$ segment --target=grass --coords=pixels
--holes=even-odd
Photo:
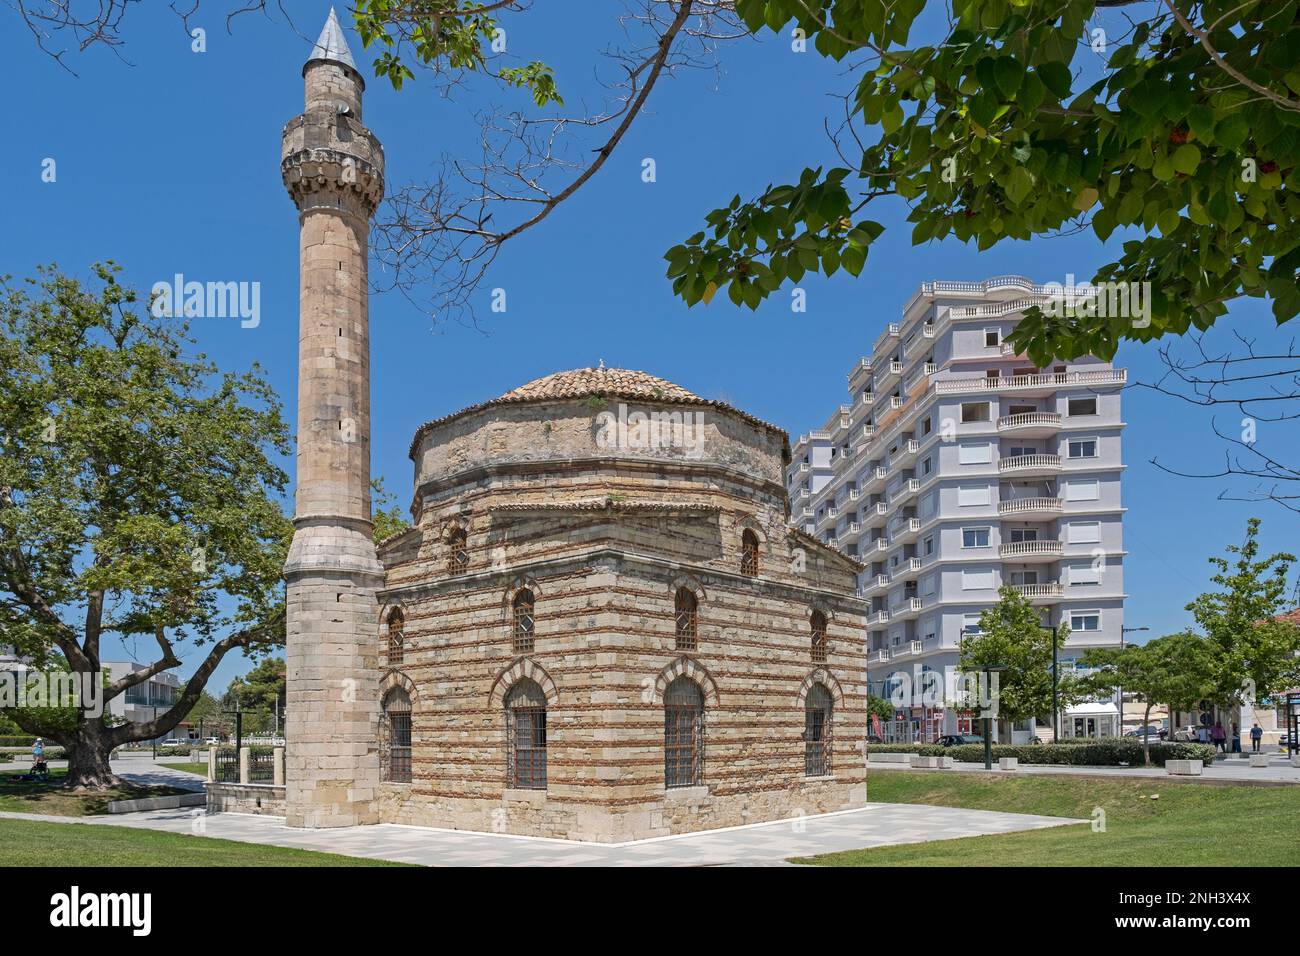
[[[1096,807],[1104,811],[1105,832],[1097,832],[1087,823],[1012,834],[883,847],[829,854],[795,861],[826,866],[1235,866],[1300,866],[1300,787],[1222,786],[1133,778],[1119,780],[1039,776],[994,778],[965,774],[893,771],[868,776],[868,799],[873,802],[924,804],[1093,820]]]
[[[110,801],[172,795],[190,792],[183,789],[160,785],[141,785],[127,783],[107,790],[84,793],[78,793],[62,789],[60,784],[67,771],[63,769],[50,770],[50,781],[46,783],[21,781],[19,777],[28,771],[0,773],[0,811],[46,814],[77,817],[107,813],[107,806]]]
[[[164,762],[160,760],[157,765],[171,769],[206,777],[208,769],[208,764],[203,762]]]
[[[402,864],[287,848],[116,826],[55,823],[0,818],[0,866],[74,866],[78,867],[159,866],[225,866],[229,867],[270,866],[302,867],[335,866],[398,866]]]

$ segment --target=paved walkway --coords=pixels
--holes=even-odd
[[[779,865],[789,858],[870,847],[1020,831],[1084,822],[1064,818],[903,804],[870,804],[862,809],[786,821],[611,845],[385,824],[376,826],[313,830],[286,827],[282,818],[228,813],[207,815],[191,810],[157,811],[101,817],[67,818],[28,814],[0,813],[0,818],[126,826],[227,839],[433,866],[624,866]]]
[[[1004,773],[1037,774],[1118,778],[1131,777],[1153,777],[1169,780],[1220,783],[1224,782],[1278,784],[1300,784],[1300,768],[1292,767],[1285,756],[1271,756],[1269,766],[1264,768],[1252,768],[1247,760],[1234,757],[1220,758],[1205,768],[1199,777],[1172,776],[1162,767],[1067,766],[1055,765],[1029,765],[1021,763],[1018,770]],[[982,762],[954,762],[954,767],[938,772],[986,772]],[[869,763],[869,771],[908,771],[914,769],[905,764],[883,764]],[[992,772],[1001,774],[995,757]]]

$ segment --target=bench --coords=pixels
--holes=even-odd
[[[885,764],[909,764],[911,759],[915,755],[904,752],[895,753],[885,752],[868,752],[868,763]]]

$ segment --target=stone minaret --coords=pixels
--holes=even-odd
[[[362,123],[363,79],[356,67],[333,9],[304,67],[306,109],[283,129],[282,178],[300,213],[300,319],[295,532],[285,571],[287,586],[287,821],[290,826],[325,827],[375,823],[379,762],[376,740],[378,713],[378,615],[375,594],[383,579],[372,537],[370,485],[370,391],[367,248],[369,220],[383,194],[384,159],[380,142]]]

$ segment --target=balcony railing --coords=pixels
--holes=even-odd
[[[1012,585],[1018,592],[1027,599],[1063,598],[1065,588],[1059,583],[1052,582],[1050,583],[1043,583]]]
[[[1075,385],[1122,385],[1126,383],[1127,369],[1111,369],[1107,370],[1077,371],[1028,375],[1017,375],[1006,377],[966,377],[935,382],[934,387],[937,394],[1044,388]]]
[[[999,417],[996,422],[998,431],[1006,431],[1027,428],[1055,427],[1059,428],[1062,424],[1062,417],[1059,413],[1051,412],[1031,412]]]
[[[890,659],[890,652],[889,648],[878,648],[872,655],[872,660],[881,663],[888,662]]]
[[[1052,454],[1036,454],[1015,456],[1000,459],[998,465],[999,472],[1003,473],[1033,470],[1060,470],[1062,463],[1061,456]]]
[[[1029,497],[1025,498],[998,501],[998,512],[999,516],[1032,513],[1063,513],[1063,499],[1056,497]]]
[[[1031,556],[1060,556],[1063,552],[1063,546],[1060,540],[1030,540],[1032,541],[1010,542],[999,545],[999,558],[1013,558]]]

